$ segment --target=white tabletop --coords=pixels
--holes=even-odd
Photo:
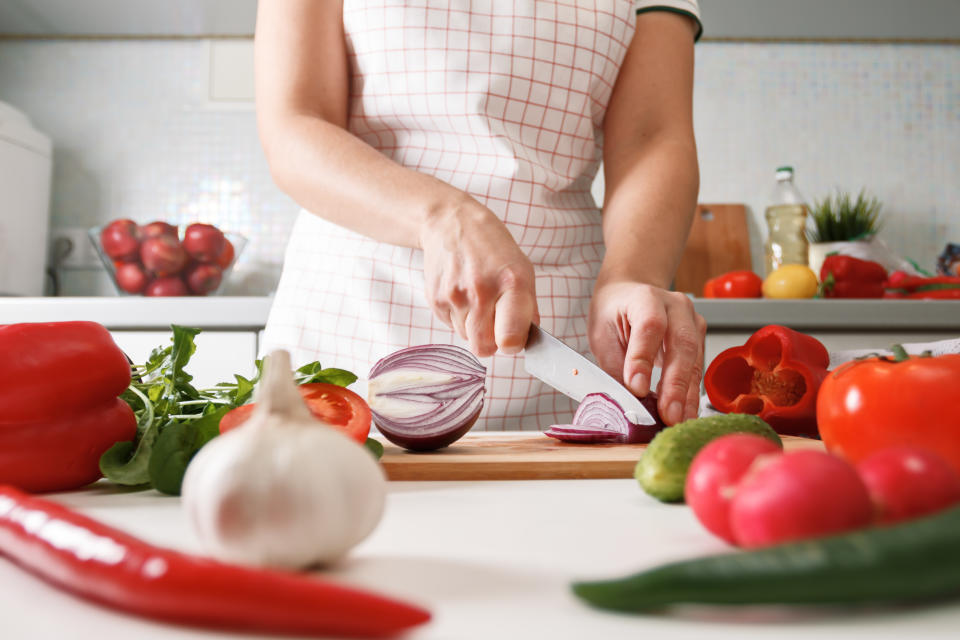
[[[643,494],[633,480],[558,480],[501,482],[390,482],[386,515],[372,536],[358,547],[332,577],[424,605],[434,613],[434,621],[406,636],[412,639],[481,639],[508,638],[593,640],[699,638],[759,639],[818,638],[955,638],[960,624],[960,603],[900,608],[887,607],[864,611],[795,611],[773,608],[686,611],[684,615],[629,616],[592,610],[571,595],[568,584],[574,579],[615,577],[666,561],[699,556],[730,549],[702,530],[687,507],[661,504]],[[164,625],[114,612],[64,594],[0,559],[0,638],[7,640],[55,640],[79,638],[134,638],[141,640],[232,637],[228,634]],[[196,551],[197,543],[182,513],[179,499],[151,492],[121,493],[104,486],[52,497],[155,544]]]

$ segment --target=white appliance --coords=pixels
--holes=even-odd
[[[0,295],[39,296],[43,294],[45,278],[52,167],[52,146],[50,138],[34,129],[26,116],[7,104],[0,102]]]

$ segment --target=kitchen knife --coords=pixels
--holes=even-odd
[[[641,425],[652,425],[657,422],[636,396],[598,366],[570,347],[538,326],[532,324],[524,351],[524,365],[527,372],[569,397],[579,402],[588,394],[600,392],[605,393],[618,402],[631,422]]]

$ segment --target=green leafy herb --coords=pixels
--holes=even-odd
[[[350,372],[345,370],[334,368],[322,368],[319,362],[313,362],[297,369],[295,376],[295,380],[297,384],[318,383],[326,383],[346,387],[353,383],[357,380],[357,376]]]
[[[376,440],[372,438],[367,438],[364,445],[374,456],[378,460],[383,456],[384,450],[383,444]]]
[[[150,486],[164,493],[179,494],[183,476],[190,461],[203,446],[218,435],[220,419],[229,411],[250,401],[263,372],[263,360],[255,361],[256,373],[251,379],[235,374],[233,382],[222,382],[209,389],[197,389],[192,385],[193,377],[185,370],[196,349],[195,339],[201,329],[172,325],[171,344],[153,349],[145,364],[133,367],[133,381],[121,397],[131,406],[137,418],[137,435],[135,441],[117,443],[101,456],[100,467],[105,477],[115,483],[128,486]],[[349,371],[333,368],[323,368],[319,362],[311,362],[293,373],[298,384],[322,382],[346,387],[358,378]],[[382,445],[369,439],[367,446],[378,458],[382,453]]]
[[[203,446],[218,435],[220,419],[231,409],[225,406],[214,410],[201,418],[190,422],[175,422],[166,427],[158,437],[148,464],[149,479],[152,486],[160,492],[179,496],[184,475],[190,461]]]

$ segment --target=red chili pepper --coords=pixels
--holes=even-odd
[[[960,276],[933,276],[929,277],[908,275],[903,272],[893,272],[885,283],[885,287],[889,289],[895,289],[910,292],[926,288],[960,288]]]
[[[0,553],[48,582],[102,605],[146,617],[183,624],[238,630],[291,634],[385,636],[428,621],[431,615],[423,609],[367,592],[292,573],[235,566],[156,547],[52,501],[31,497],[11,487],[0,486]]]
[[[960,286],[953,288],[948,288],[934,289],[922,291],[915,291],[902,296],[907,299],[960,299]]]
[[[822,343],[810,336],[779,325],[768,325],[755,332],[743,346],[730,348],[720,353],[710,364],[704,376],[705,389],[712,405],[718,410],[725,413],[739,412],[758,415],[780,433],[816,437],[816,399],[819,386],[827,374],[829,355]]]
[[[884,285],[888,278],[886,269],[879,263],[844,255],[830,255],[823,262],[820,273],[821,291],[824,298],[881,298],[884,294]]]
[[[100,478],[99,457],[116,442],[133,440],[136,433],[136,419],[131,408],[117,397],[130,385],[131,369],[126,357],[103,326],[91,321],[0,325],[0,483],[7,483],[34,492],[74,489],[88,484]]]

